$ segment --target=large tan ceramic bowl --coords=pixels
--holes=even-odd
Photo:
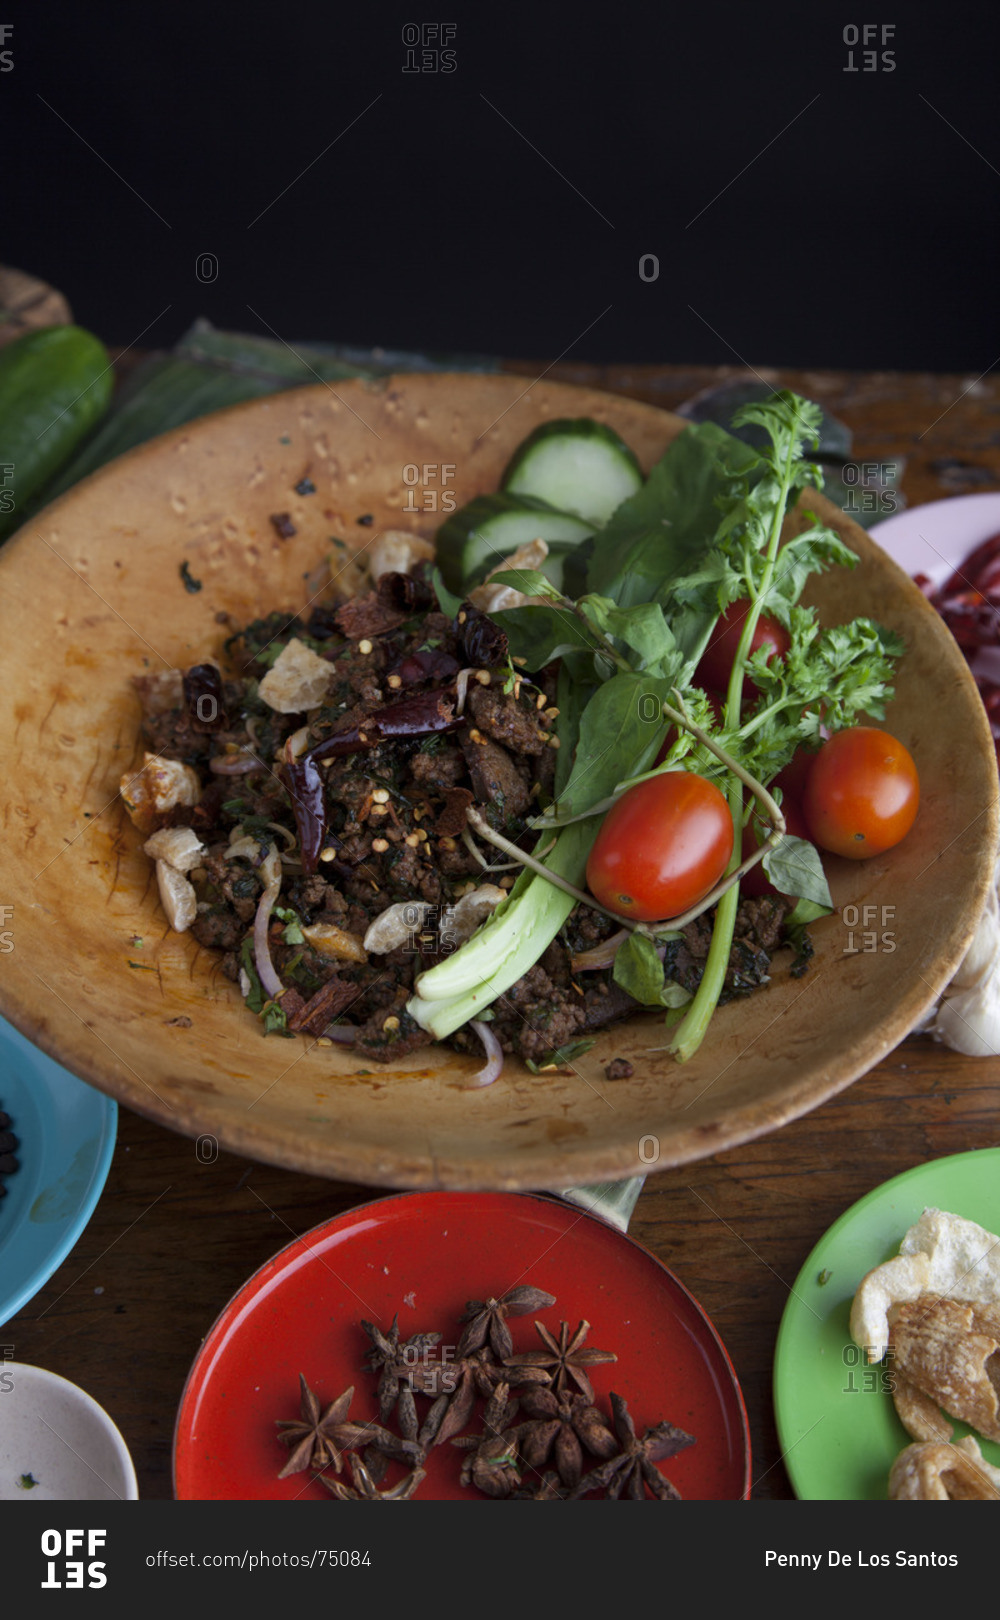
[[[520,1189],[568,1185],[691,1161],[780,1126],[839,1092],[901,1040],[947,983],[970,939],[990,878],[996,841],[997,770],[983,712],[959,651],[916,589],[861,531],[823,500],[813,503],[862,558],[858,569],[822,579],[816,598],[831,621],[870,612],[903,635],[909,647],[888,723],[918,759],[924,794],[916,827],[896,851],[865,863],[830,862],[837,913],[815,928],[816,959],[806,977],[794,981],[780,955],[768,990],[718,1012],[700,1054],[684,1068],[666,1055],[661,1021],[648,1015],[604,1033],[572,1073],[533,1074],[513,1061],[490,1090],[462,1089],[475,1062],[438,1046],[374,1071],[347,1053],[262,1034],[212,954],[167,929],[141,843],[116,796],[120,776],[136,757],[139,711],[130,676],[220,653],[225,610],[239,623],[272,609],[301,607],[332,536],[355,548],[388,524],[433,533],[444,493],[460,502],[495,486],[511,449],[543,419],[588,413],[617,427],[648,468],[684,425],[679,418],[623,398],[507,376],[406,375],[378,385],[317,386],[242,406],[173,432],[106,467],[32,521],[0,553],[2,712],[7,732],[0,796],[4,833],[0,895],[13,948],[0,957],[0,1011],[58,1061],[129,1106],[191,1136],[210,1132],[228,1149],[309,1172],[383,1186]],[[633,1079],[608,1084],[603,1069],[616,1056],[634,1063]],[[288,512],[298,532],[281,540],[269,517]],[[294,493],[306,473],[318,492]],[[201,590],[184,588],[182,563]]]

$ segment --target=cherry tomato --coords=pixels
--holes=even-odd
[[[807,782],[816,756],[816,750],[803,747],[799,747],[788,764],[774,777],[774,784],[781,788],[785,805],[790,798],[798,809],[803,804]],[[800,836],[808,837],[808,831]]]
[[[783,896],[768,879],[761,860],[741,880],[741,893],[756,898]],[[786,823],[787,832],[793,836],[810,840],[810,833],[800,806],[786,789],[783,798],[781,807]],[[762,810],[759,819],[755,818],[744,827],[741,854],[744,860],[756,851],[768,835],[768,823]]]
[[[678,915],[701,900],[722,877],[734,845],[733,823],[725,797],[714,783],[684,770],[667,772],[629,789],[608,813],[599,831],[587,865],[587,882],[596,899],[609,910],[636,921],[658,921]]]
[[[915,763],[904,745],[888,733],[875,727],[857,726],[835,734],[818,751],[806,785],[803,807],[813,841],[826,851],[854,859],[864,859],[894,847],[906,836],[916,817],[919,801],[919,781]]]
[[[697,668],[695,678],[697,684],[726,692],[731,670],[750,605],[747,600],[739,600],[730,604],[719,618]],[[784,627],[772,618],[762,615],[758,621],[747,656],[763,648],[770,647],[769,659],[776,654],[783,658],[789,649],[790,639]],[[744,689],[752,695],[757,691],[751,681],[745,680]]]

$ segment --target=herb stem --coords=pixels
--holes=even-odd
[[[718,904],[712,939],[699,986],[669,1049],[680,1063],[689,1060],[700,1047],[724,986],[731,951],[739,900],[738,880],[721,898]],[[752,594],[730,675],[726,707],[726,729],[734,731],[739,728],[747,656],[773,580],[777,553],[792,483],[796,448],[796,436],[790,432],[773,512],[762,579],[758,592]],[[743,805],[743,780],[736,770],[731,778],[727,796],[735,830],[742,827]],[[734,839],[734,848],[726,873],[727,877],[733,876],[739,866],[741,851],[740,841]],[[774,801],[762,790],[773,806]]]

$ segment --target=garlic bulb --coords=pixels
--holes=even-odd
[[[937,1039],[961,1054],[980,1057],[1000,1055],[1000,901],[997,890],[1000,874],[999,862],[987,902],[967,953],[946,990],[933,1018],[923,1027]]]

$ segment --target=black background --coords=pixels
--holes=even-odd
[[[2,260],[59,285],[79,320],[113,343],[150,347],[174,340],[198,314],[222,325],[285,338],[553,359],[917,368],[985,372],[1000,356],[997,286],[1000,131],[997,107],[999,8],[964,3],[873,12],[868,21],[893,23],[894,71],[850,72],[845,32],[867,20],[852,4],[607,5],[600,11],[519,3],[442,8],[327,4],[3,4],[13,69],[0,75]],[[455,71],[407,73],[403,27],[454,21]],[[195,267],[200,254],[217,256],[217,279],[199,283]],[[659,279],[642,282],[640,255],[658,256]]]

